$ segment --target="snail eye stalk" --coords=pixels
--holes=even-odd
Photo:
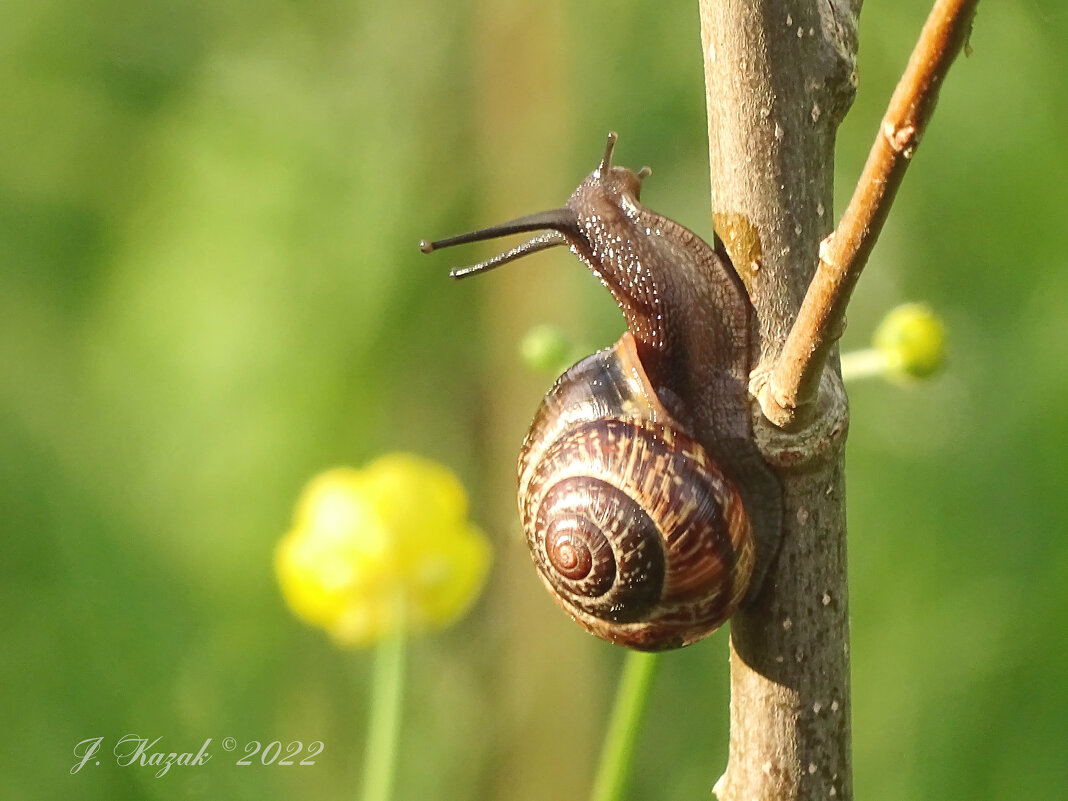
[[[513,234],[537,231],[543,232],[529,240],[489,259],[469,266],[451,269],[450,276],[459,279],[482,273],[511,262],[523,256],[569,243],[563,232],[576,226],[576,215],[566,207],[522,217],[491,227],[434,241],[420,241],[420,250],[424,253],[431,253],[437,250],[457,245],[489,240]]]

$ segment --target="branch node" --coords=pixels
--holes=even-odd
[[[833,231],[820,242],[818,249],[818,256],[820,263],[832,267],[837,268],[837,265],[830,261],[826,255],[834,239],[836,232]]]
[[[920,142],[920,131],[913,123],[906,123],[898,126],[891,120],[885,119],[881,128],[883,136],[892,150],[900,154],[906,159],[910,160]]]

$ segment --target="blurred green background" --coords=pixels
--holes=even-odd
[[[355,2],[251,3],[17,0],[5,4],[0,42],[0,604],[0,797],[24,799],[353,799],[359,786],[371,654],[341,652],[285,609],[270,564],[300,488],[319,469],[410,449],[449,464],[469,486],[473,515],[495,539],[496,563],[483,600],[458,627],[413,643],[397,798],[576,799],[587,795],[621,653],[583,634],[553,606],[530,569],[514,509],[514,460],[531,414],[552,377],[528,372],[515,353],[527,328],[548,321],[594,347],[614,341],[622,323],[608,295],[563,252],[549,253],[474,282],[449,283],[446,268],[489,249],[423,258],[415,242],[558,205],[598,160],[607,129],[619,129],[618,163],[655,168],[643,200],[708,236],[707,146],[696,4]],[[848,452],[856,795],[868,799],[1057,798],[1068,782],[1068,585],[1068,505],[1065,500],[1068,310],[1068,157],[1068,11],[1061,0],[981,4],[970,57],[958,63],[853,304],[845,348],[864,347],[880,316],[902,300],[927,301],[950,327],[949,371],[911,389],[872,382],[854,387]],[[705,799],[726,762],[726,633],[664,660],[635,766],[633,798]],[[837,207],[848,197],[887,99],[928,9],[925,0],[866,5],[862,21],[859,96],[840,134]],[[316,767],[235,767],[231,756],[155,779],[151,771],[106,764],[69,776],[75,742],[136,732],[175,750],[196,749],[205,738],[324,741]]]

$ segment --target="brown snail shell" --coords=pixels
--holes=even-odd
[[[615,643],[647,651],[685,646],[713,632],[735,611],[747,592],[755,558],[754,537],[738,491],[703,448],[672,419],[651,390],[628,331],[615,346],[591,355],[566,372],[543,400],[520,455],[520,515],[540,577],[561,606],[588,631]]]

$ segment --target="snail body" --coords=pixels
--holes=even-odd
[[[756,593],[777,547],[781,525],[781,487],[753,442],[748,381],[758,349],[752,305],[719,240],[713,248],[685,228],[638,203],[642,179],[650,173],[610,165],[615,136],[611,133],[603,160],[561,208],[438,242],[421,244],[423,251],[520,232],[541,231],[534,238],[484,262],[452,272],[456,278],[476,274],[545,248],[566,243],[610,291],[624,314],[628,329],[614,346],[590,355],[564,373],[542,401],[519,456],[519,508],[531,553],[543,581],[563,608],[586,629],[604,639],[641,650],[660,650],[683,646],[707,636]]]

